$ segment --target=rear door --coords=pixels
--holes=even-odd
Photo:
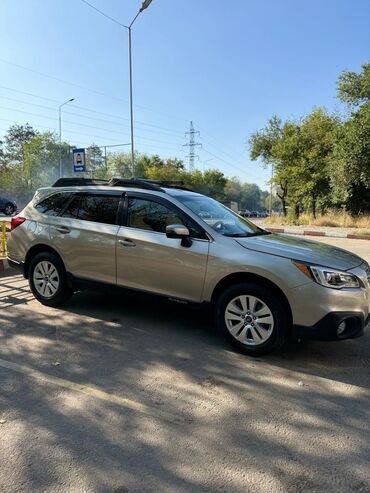
[[[111,193],[96,191],[75,194],[59,217],[56,217],[50,228],[50,235],[51,241],[59,251],[65,264],[67,271],[78,278],[116,284],[116,264],[115,260],[116,236],[119,228],[117,219],[121,192]]]
[[[117,284],[173,297],[196,301],[200,301],[203,289],[209,250],[209,239],[200,226],[169,201],[148,193],[128,192],[125,202],[125,213],[124,226],[119,228],[117,238]],[[192,242],[190,247],[181,246],[181,240],[167,238],[165,232],[166,226],[172,224],[184,224],[191,230]]]

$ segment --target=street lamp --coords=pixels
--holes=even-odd
[[[62,178],[62,130],[62,129],[61,108],[65,105],[73,101],[76,98],[72,98],[67,101],[59,105],[59,177]]]
[[[132,56],[131,33],[132,27],[137,18],[141,12],[148,8],[152,1],[153,0],[143,0],[142,4],[139,10],[129,25],[124,24],[111,17],[90,3],[86,0],[80,0],[84,3],[111,21],[128,30],[128,39],[129,61],[129,96],[130,116],[131,138],[131,159],[132,171],[133,177],[135,174],[134,149],[134,133],[133,100],[132,77]]]
[[[124,26],[128,29],[128,39],[129,61],[129,93],[130,115],[131,139],[131,158],[132,172],[134,178],[135,176],[135,172],[134,149],[134,128],[133,105],[133,100],[132,77],[132,55],[131,34],[131,30],[134,23],[137,18],[141,12],[148,8],[152,0],[144,0],[139,11],[131,22],[128,26]]]

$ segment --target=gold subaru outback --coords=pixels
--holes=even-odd
[[[178,185],[164,182],[114,179],[109,182],[82,179],[59,179],[52,187],[39,189],[32,200],[12,221],[8,250],[9,262],[23,272],[35,297],[48,307],[62,305],[77,291],[93,282],[134,289],[192,303],[208,303],[212,305],[217,325],[231,343],[247,354],[261,354],[277,349],[290,337],[330,340],[341,340],[360,336],[369,322],[370,266],[361,258],[347,251],[317,242],[269,233],[211,198],[188,190]]]

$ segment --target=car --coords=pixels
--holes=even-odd
[[[239,211],[239,215],[241,215],[243,217],[249,217],[251,213],[250,212],[250,211],[246,209],[247,210],[243,210]]]
[[[13,214],[17,211],[17,205],[15,201],[11,199],[4,197],[0,197],[0,212],[1,212],[9,216]]]
[[[9,263],[23,272],[36,299],[46,306],[61,306],[77,291],[98,283],[161,295],[172,300],[211,305],[218,328],[235,347],[249,355],[257,355],[279,349],[290,337],[329,340],[342,340],[362,335],[369,322],[370,270],[368,263],[355,254],[318,242],[269,233],[211,198],[165,182],[155,183],[150,181],[117,179],[107,182],[72,178],[59,180],[51,187],[38,190],[29,204],[12,220],[8,251]]]

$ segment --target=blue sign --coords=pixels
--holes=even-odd
[[[73,164],[74,172],[85,172],[86,170],[85,153],[85,149],[83,148],[76,148],[74,149],[73,150]]]

